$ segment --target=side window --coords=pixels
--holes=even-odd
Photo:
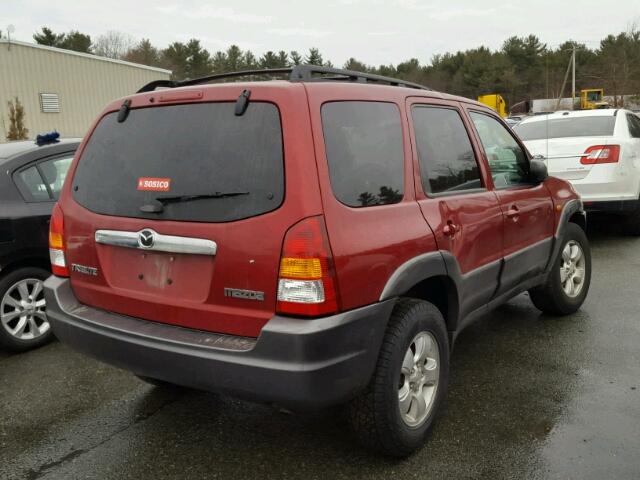
[[[355,101],[325,103],[321,110],[325,146],[333,192],[337,199],[348,206],[359,207],[397,203],[403,199],[404,170],[404,154],[402,133],[399,110],[395,104],[378,102]]]
[[[640,117],[632,114],[627,114],[627,121],[629,129],[630,135],[634,138],[640,138]]]
[[[496,188],[502,188],[529,183],[529,162],[525,153],[507,129],[497,120],[489,115],[470,111],[471,116],[486,154]]]
[[[17,180],[20,185],[20,189],[27,198],[28,201],[42,202],[43,201],[50,201],[51,199],[44,182],[36,166],[33,166],[21,171],[17,173]]]
[[[63,157],[45,161],[39,164],[38,166],[42,174],[54,197],[57,200],[65,180],[67,172],[73,159],[73,155],[68,157]]]
[[[469,190],[483,187],[478,164],[472,148],[471,142],[461,117],[457,110],[449,108],[425,106],[413,106],[412,114],[420,167],[422,183],[425,193],[433,194]]]

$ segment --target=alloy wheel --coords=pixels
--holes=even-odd
[[[0,322],[3,328],[13,337],[19,340],[26,341],[36,340],[50,330],[50,326],[45,311],[46,304],[45,300],[42,279],[29,278],[18,281],[7,290],[0,303]]]
[[[562,261],[560,267],[560,281],[565,294],[569,297],[574,298],[580,295],[584,285],[586,269],[586,262],[584,253],[579,243],[571,239],[565,246],[562,252]]]
[[[440,362],[440,356],[438,344],[434,336],[428,332],[420,332],[411,342],[405,354],[401,369],[398,394],[400,414],[405,424],[411,427],[418,427],[423,424],[428,417],[433,407],[438,386]]]

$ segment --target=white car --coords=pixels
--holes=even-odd
[[[533,156],[545,160],[550,175],[570,181],[581,196],[587,210],[625,215],[625,225],[629,233],[640,235],[640,117],[635,113],[622,109],[568,111],[556,112],[552,114],[529,117],[513,128],[523,141]]]

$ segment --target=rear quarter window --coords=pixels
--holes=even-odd
[[[402,132],[399,108],[391,103],[360,101],[343,101],[324,103],[321,113],[325,145],[332,187],[335,197],[342,203],[352,207],[364,207],[396,203],[402,201],[404,190],[404,156]]]

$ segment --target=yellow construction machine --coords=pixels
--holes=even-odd
[[[508,115],[506,102],[500,94],[489,94],[485,95],[478,96],[478,102],[482,103],[488,106],[496,111],[502,118],[506,118]]]
[[[610,108],[608,102],[604,101],[604,89],[584,89],[580,91],[580,107],[582,110],[599,109]]]

